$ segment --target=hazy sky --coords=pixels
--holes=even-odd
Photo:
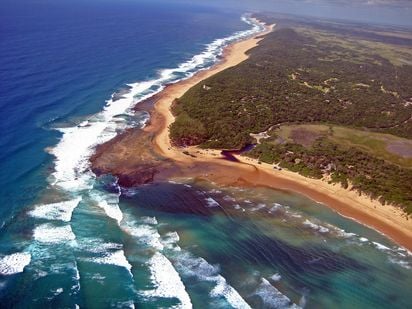
[[[269,10],[278,12],[291,13],[299,15],[309,15],[323,17],[337,18],[370,22],[390,24],[399,24],[412,26],[412,0],[170,0],[173,1],[191,3],[202,3],[208,5],[251,10]]]
[[[282,13],[289,13],[297,15],[304,15],[321,17],[369,22],[383,24],[402,25],[407,26],[412,28],[412,0],[0,0],[0,3],[10,2],[23,4],[28,2],[37,3],[65,3],[80,2],[84,4],[91,3],[103,3],[107,2],[112,3],[132,3],[136,5],[144,2],[164,4],[165,3],[183,3],[186,5],[198,5],[220,7],[231,10],[235,9],[241,11],[270,11]]]

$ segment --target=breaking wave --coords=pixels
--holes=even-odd
[[[20,252],[18,253],[14,253],[0,258],[0,274],[3,275],[10,275],[18,273],[23,272],[24,268],[29,264],[31,260],[31,255],[28,253],[24,252]]]

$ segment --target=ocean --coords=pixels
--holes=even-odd
[[[0,302],[2,308],[84,308],[300,308],[406,308],[412,305],[409,289],[412,284],[412,254],[374,231],[340,216],[325,206],[288,192],[260,188],[218,187],[214,184],[191,179],[179,182],[158,183],[134,189],[120,188],[113,177],[105,176],[98,179],[89,169],[88,159],[93,152],[93,147],[112,138],[129,127],[143,127],[149,118],[145,112],[132,112],[134,105],[160,91],[168,84],[187,78],[217,62],[227,44],[263,30],[243,12],[219,10],[197,5],[181,5],[164,2],[93,1],[89,2],[5,1],[0,4],[0,102],[1,106],[0,247]]]

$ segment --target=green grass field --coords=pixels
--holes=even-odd
[[[292,125],[282,126],[270,132],[280,138],[273,140],[274,143],[279,142],[290,142],[302,145],[308,147],[318,138],[325,137],[330,141],[346,148],[355,147],[377,157],[398,165],[403,167],[412,168],[412,141],[407,139],[402,138],[387,134],[378,133],[345,127],[316,124],[306,124],[302,125]]]

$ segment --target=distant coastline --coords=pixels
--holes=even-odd
[[[345,189],[338,185],[333,185],[321,180],[306,178],[298,174],[284,170],[274,170],[272,165],[261,163],[254,159],[236,156],[239,162],[233,162],[221,159],[220,150],[206,150],[195,147],[181,148],[174,147],[170,142],[169,133],[169,127],[174,121],[174,117],[170,110],[175,98],[179,98],[192,87],[207,78],[219,72],[236,65],[248,58],[246,53],[258,44],[262,37],[272,31],[274,26],[267,26],[265,31],[251,38],[232,44],[226,48],[222,61],[211,68],[200,72],[188,79],[169,86],[155,97],[154,109],[150,111],[151,115],[150,123],[144,130],[145,140],[150,142],[155,154],[164,159],[159,159],[150,166],[150,170],[143,168],[140,172],[147,171],[147,177],[142,183],[153,180],[156,173],[162,170],[162,164],[173,164],[178,167],[167,173],[165,177],[195,177],[209,180],[224,185],[263,186],[291,191],[304,195],[335,210],[344,216],[348,217],[372,228],[384,234],[409,250],[412,250],[412,222],[399,208],[388,205],[383,205],[379,202]],[[119,176],[126,173],[128,178],[136,174],[136,164],[128,161],[131,157],[129,152],[139,151],[136,145],[140,145],[137,141],[143,137],[132,130],[105,145],[98,147],[95,155],[92,159],[92,169],[101,173],[109,173]],[[142,155],[140,163],[146,163],[146,157]]]

